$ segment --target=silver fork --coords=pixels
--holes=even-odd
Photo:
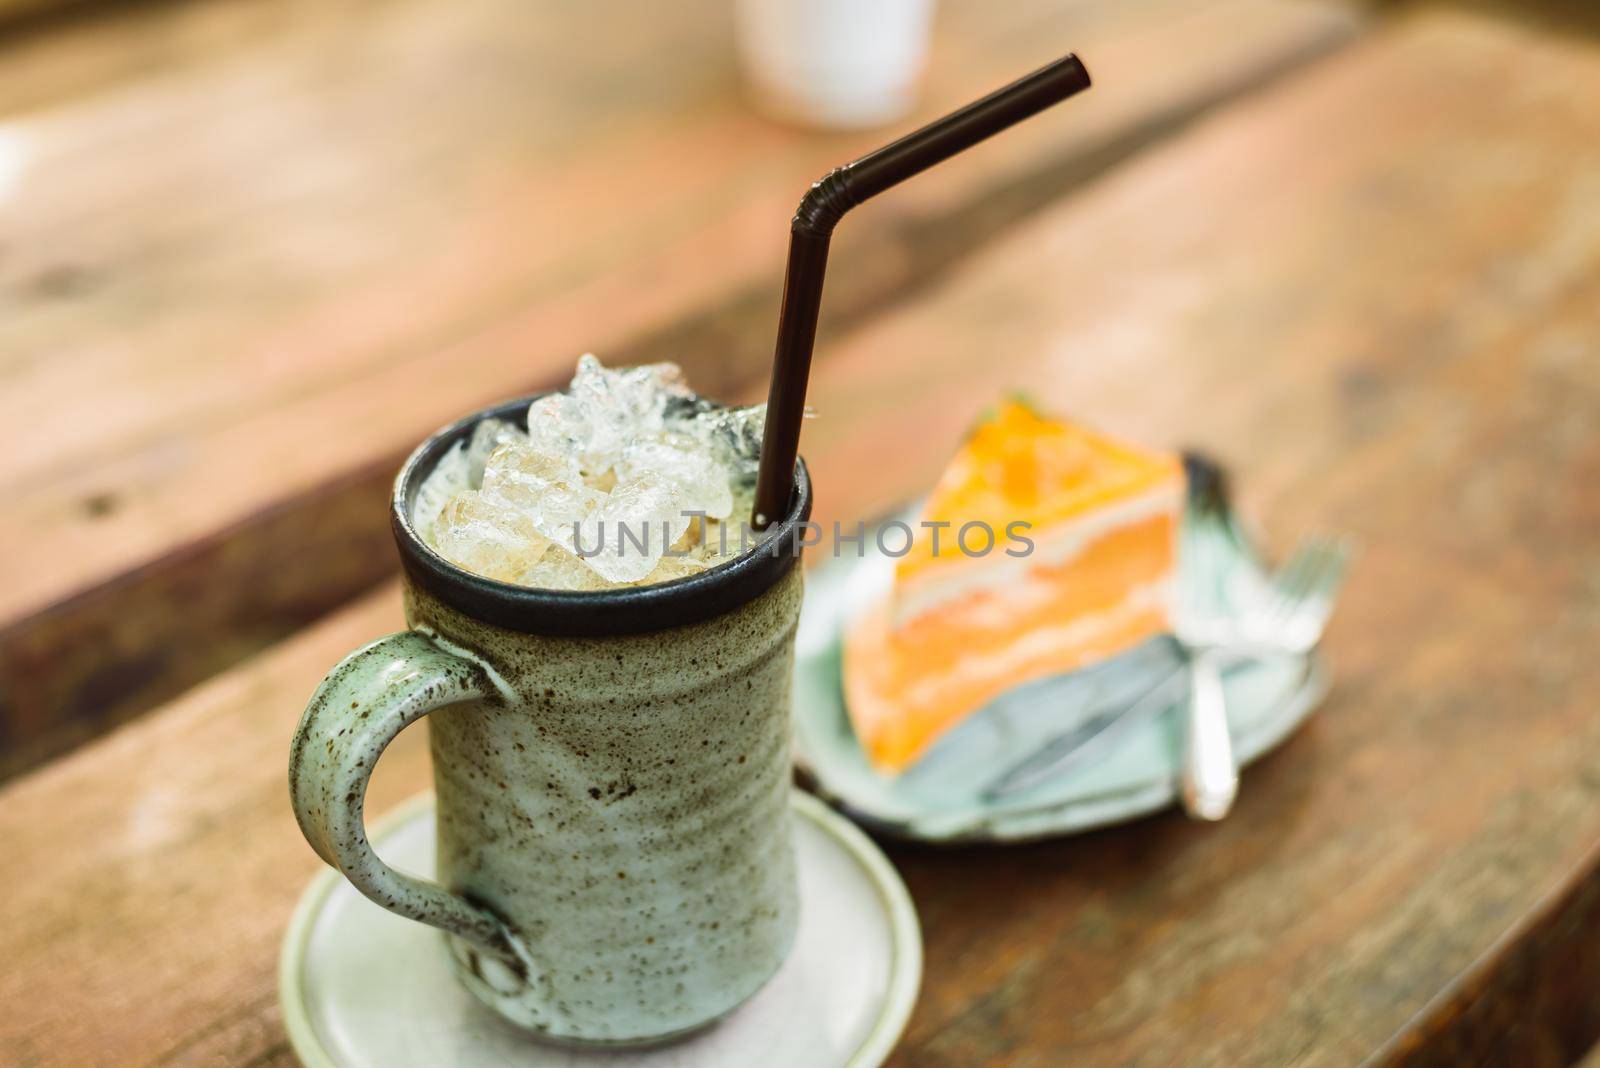
[[[1348,555],[1344,542],[1326,537],[1306,538],[1288,562],[1279,570],[1258,602],[1228,616],[1205,617],[1181,612],[1175,634],[1189,655],[1191,670],[1189,717],[1180,790],[1185,809],[1194,819],[1221,820],[1230,811],[1238,789],[1238,768],[1232,752],[1221,675],[1226,662],[1242,657],[1269,655],[1305,656],[1320,639],[1333,605]]]

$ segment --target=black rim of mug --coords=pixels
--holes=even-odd
[[[690,577],[656,585],[587,592],[548,590],[518,586],[476,575],[448,561],[424,543],[411,523],[411,509],[421,483],[447,451],[468,437],[478,422],[493,416],[526,427],[527,406],[543,393],[482,409],[434,433],[411,454],[396,477],[391,503],[391,524],[403,567],[411,582],[448,606],[480,620],[520,632],[556,636],[592,637],[644,633],[712,619],[756,598],[783,578],[798,562],[803,540],[800,535],[813,507],[810,480],[803,460],[797,460],[789,510],[783,521],[762,532],[760,542],[738,558]]]

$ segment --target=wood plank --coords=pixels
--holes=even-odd
[[[53,106],[70,106],[88,96],[153,78],[173,79],[222,62],[242,49],[282,46],[287,40],[329,33],[333,24],[362,18],[382,0],[207,0],[187,3],[164,0],[122,0],[113,4],[86,0],[39,0],[39,13],[8,22],[0,9],[0,41],[6,76],[0,80],[0,116],[9,120]]]
[[[1600,610],[1594,525],[1600,518],[1599,376],[1588,357],[1600,340],[1600,115],[1600,51],[1480,20],[1427,12],[1198,128],[1064,205],[895,313],[840,340],[821,369],[805,448],[817,471],[824,518],[854,516],[922,486],[974,408],[1011,385],[1147,441],[1198,442],[1230,460],[1279,544],[1304,525],[1352,531],[1365,549],[1328,643],[1339,683],[1323,715],[1245,777],[1238,813],[1214,828],[1167,816],[1065,842],[979,850],[891,849],[921,911],[928,973],[898,1064],[1349,1064],[1460,1038],[1444,1008],[1520,966],[1539,973],[1552,944],[1600,948],[1591,910],[1550,905],[1593,898],[1600,827],[1600,668],[1588,654]],[[281,1062],[287,1057],[273,995],[273,956],[297,889],[316,867],[283,802],[280,765],[300,702],[340,652],[395,625],[395,596],[386,590],[200,688],[174,704],[0,790],[0,959],[0,1062]],[[1539,984],[1507,983],[1495,997],[1529,1029],[1499,1036],[1508,1064],[1566,1063],[1581,1053],[1598,1024],[1590,1013],[1549,1028]],[[381,767],[376,811],[425,781],[416,738]],[[1558,940],[1530,937],[1552,913],[1569,917]]]
[[[79,0],[0,0],[0,28],[14,26],[20,24],[25,25],[31,20],[46,19],[79,2]]]
[[[812,136],[760,121],[739,102],[724,3],[696,0],[657,24],[618,4],[544,5],[535,18],[521,0],[410,0],[267,35],[220,58],[38,107],[0,129],[16,160],[0,285],[0,416],[16,442],[0,459],[0,550],[11,563],[0,599],[0,733],[14,766],[168,695],[375,583],[393,569],[379,503],[400,455],[431,428],[476,405],[552,383],[579,351],[680,358],[711,393],[741,391],[765,376],[787,217],[804,182],[883,135]],[[943,9],[924,116],[1072,46],[1082,49],[1111,89],[1075,112],[1032,125],[853,220],[837,247],[829,311],[834,327],[938,277],[979,244],[1170,129],[1355,32],[1345,9],[1265,0],[1143,0],[1109,5],[1057,0],[997,8],[968,1]],[[600,54],[570,44],[600,36],[609,44]]]

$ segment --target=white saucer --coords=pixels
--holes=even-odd
[[[288,929],[280,963],[280,996],[286,1028],[294,1050],[308,1068],[406,1068],[606,1065],[645,1068],[760,1065],[764,1068],[867,1068],[881,1064],[898,1040],[915,1001],[921,977],[921,938],[916,914],[904,885],[886,857],[862,832],[808,794],[793,794],[802,915],[793,952],[774,978],[752,999],[714,1027],[673,1044],[645,1051],[586,1051],[538,1044],[480,1005],[452,978],[441,933],[389,913],[366,900],[334,871],[325,871],[306,889]],[[373,841],[384,860],[406,871],[431,877],[434,865],[434,807],[431,794],[409,802],[375,827]]]

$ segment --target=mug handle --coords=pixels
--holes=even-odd
[[[528,960],[502,922],[484,907],[433,883],[402,874],[382,862],[368,842],[363,820],[364,799],[371,773],[384,749],[405,727],[430,712],[469,701],[495,708],[507,700],[485,666],[447,651],[425,634],[406,630],[377,640],[347,656],[325,677],[308,704],[294,736],[289,767],[291,799],[302,834],[322,859],[340,871],[360,893],[387,910],[456,935],[505,964],[524,983],[529,977]]]

